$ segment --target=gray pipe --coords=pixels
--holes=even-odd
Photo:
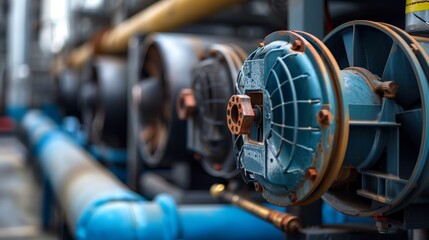
[[[9,115],[18,119],[22,117],[28,106],[30,99],[29,92],[29,79],[30,71],[28,63],[30,31],[30,12],[31,0],[9,0],[10,10],[8,18],[7,43],[7,48],[10,52],[7,52],[8,64],[8,72],[9,88],[7,92],[6,103],[6,110]]]

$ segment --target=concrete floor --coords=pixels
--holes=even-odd
[[[43,232],[40,227],[40,188],[36,181],[26,160],[26,155],[24,146],[14,137],[10,137],[0,136],[0,240],[7,239],[22,239],[41,240],[43,239],[52,240],[56,238]]]

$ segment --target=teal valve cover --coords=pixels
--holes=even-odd
[[[304,33],[285,31],[271,33],[264,41],[264,44],[251,54],[244,64],[239,75],[236,88],[237,95],[247,95],[251,98],[252,108],[260,108],[250,129],[250,133],[236,136],[235,143],[238,157],[237,164],[246,180],[250,182],[255,181],[259,182],[264,188],[263,196],[268,201],[277,205],[303,204],[318,199],[321,194],[320,187],[334,180],[323,177],[327,174],[338,173],[339,168],[333,166],[332,156],[342,160],[345,151],[340,149],[338,144],[344,144],[347,135],[345,118],[343,111],[337,113],[337,109],[345,109],[343,97],[340,92],[339,73],[320,53],[324,50],[318,48],[320,41],[313,45],[308,41],[318,41],[313,37]],[[336,165],[342,163],[337,161]]]

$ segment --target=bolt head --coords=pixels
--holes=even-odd
[[[291,50],[296,51],[303,52],[305,47],[305,45],[303,41],[299,39],[298,39],[294,40],[294,41],[292,45]]]
[[[308,178],[312,181],[314,181],[316,179],[317,175],[317,170],[313,168],[310,168],[308,169],[306,174]]]
[[[333,117],[332,116],[329,110],[325,109],[323,109],[319,111],[317,115],[317,120],[320,126],[324,127],[329,125],[331,122]]]

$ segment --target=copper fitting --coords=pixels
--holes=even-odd
[[[196,107],[196,103],[194,95],[192,89],[182,89],[180,93],[179,94],[177,102],[177,114],[179,119],[181,120],[185,120],[191,117]]]
[[[266,207],[243,198],[242,197],[231,192],[227,191],[226,187],[222,184],[215,184],[210,188],[210,192],[213,197],[218,198],[231,203],[236,206],[272,224],[279,229],[288,234],[293,235],[299,233],[301,229],[301,223],[300,219],[296,216],[286,213],[277,211]]]
[[[317,170],[313,168],[310,168],[308,169],[306,174],[308,178],[312,181],[314,181],[316,179],[317,175]]]
[[[227,120],[228,126],[232,134],[238,135],[245,134],[249,134],[251,127],[255,114],[252,106],[250,97],[246,95],[233,95],[230,99],[228,104],[227,111]]]

